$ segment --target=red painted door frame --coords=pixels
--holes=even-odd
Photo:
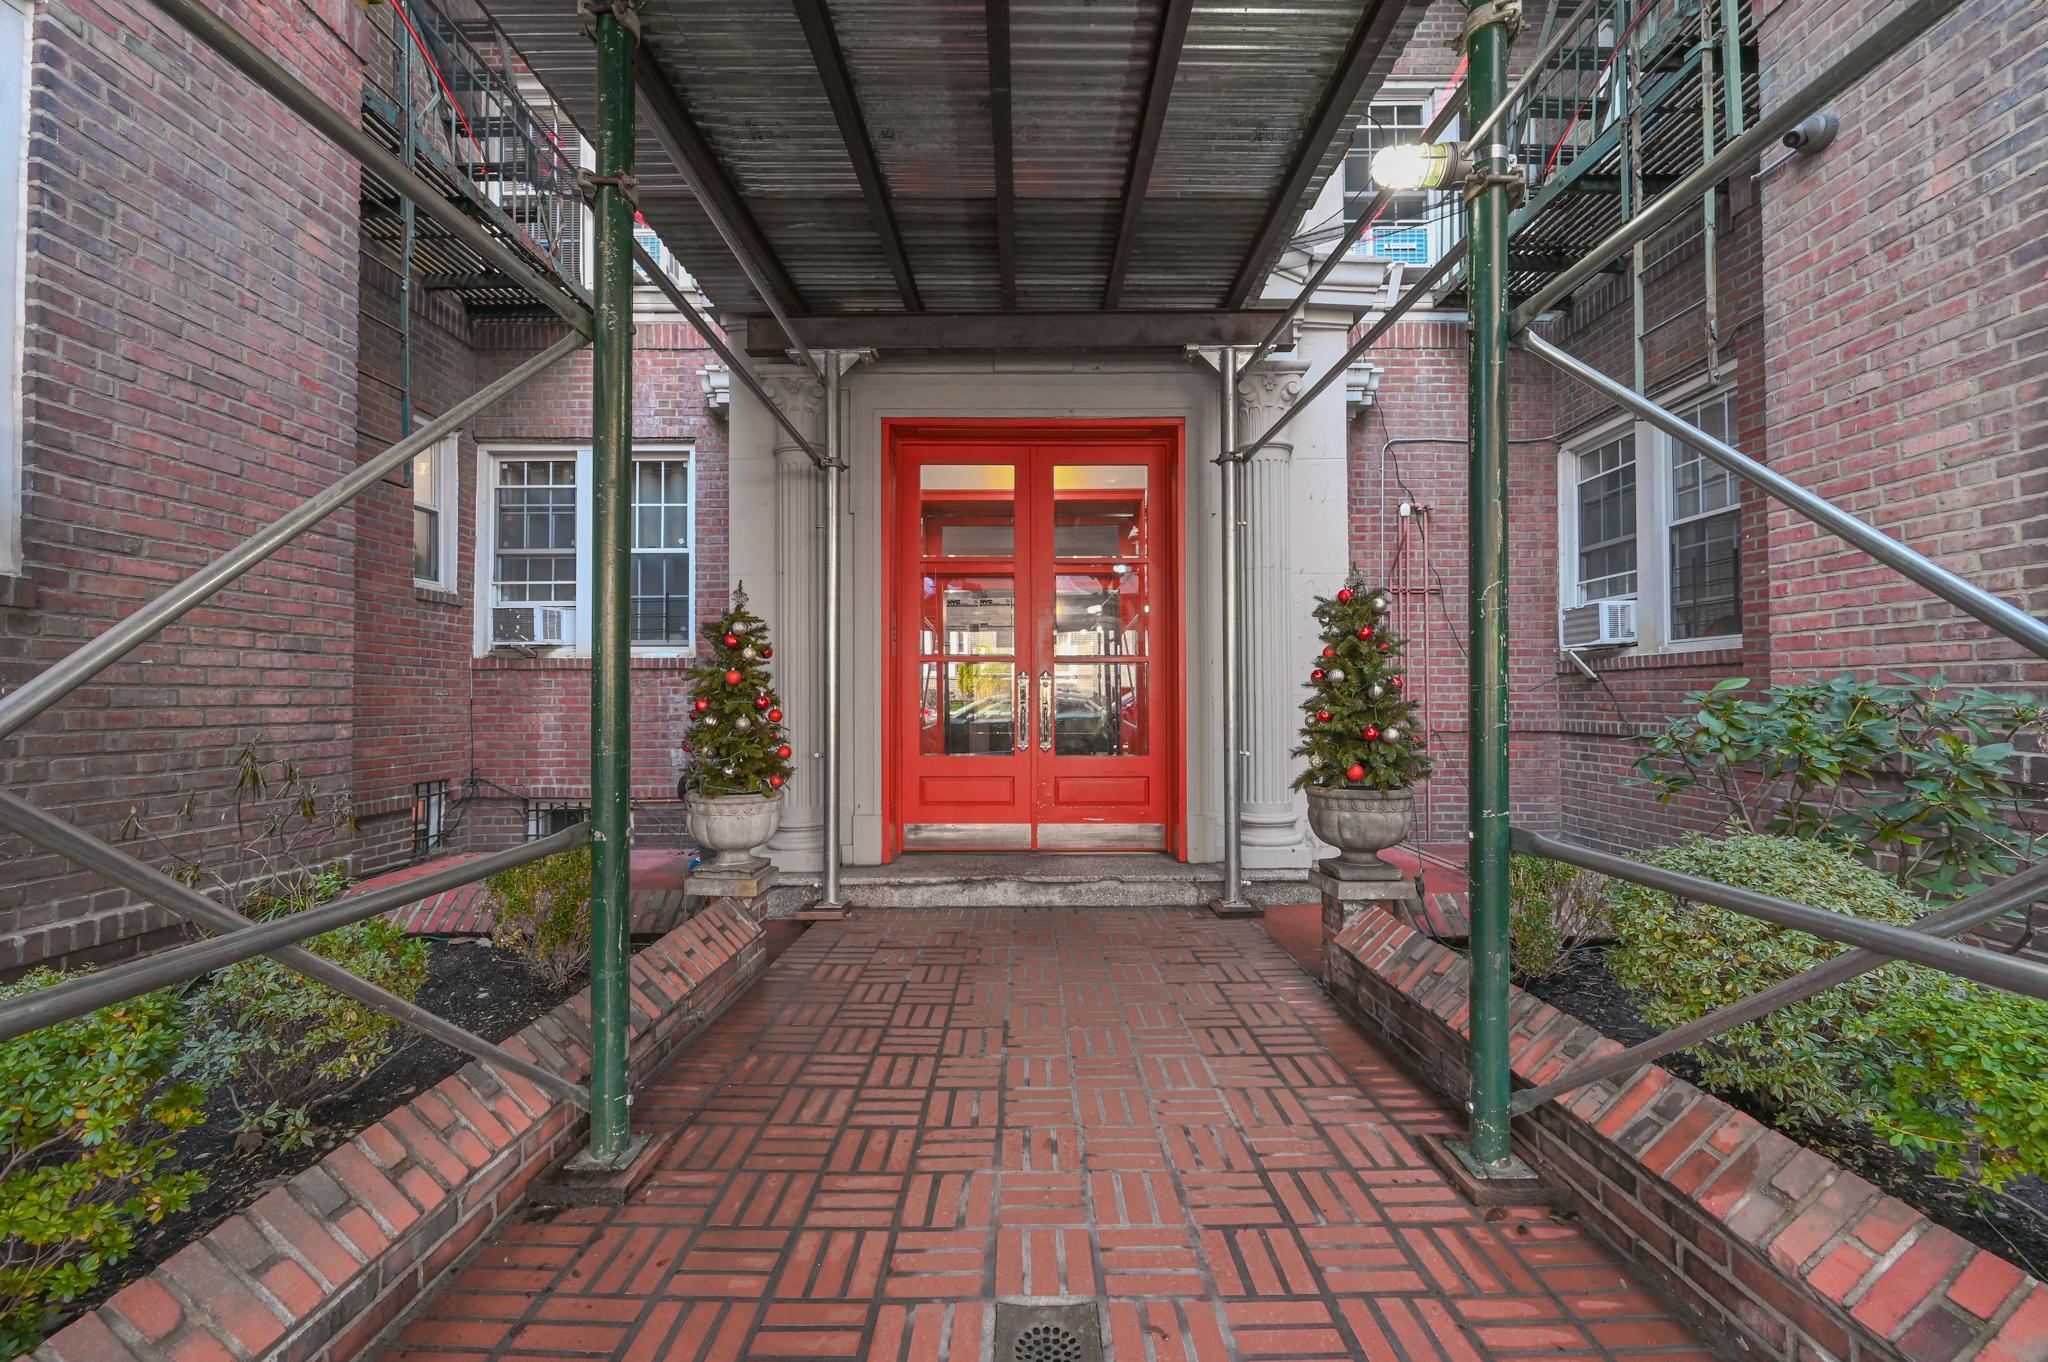
[[[1182,459],[1185,427],[1175,420],[893,420],[884,422],[884,669],[882,733],[886,859],[904,851],[904,827],[932,815],[933,805],[919,794],[936,783],[962,794],[959,823],[1029,821],[1033,846],[1046,824],[1118,822],[1163,824],[1163,850],[1185,855],[1185,659]],[[1151,750],[1142,758],[1073,756],[1041,750],[1038,675],[1050,664],[1054,618],[1052,531],[1055,502],[1053,465],[1139,463],[1148,467],[1147,596],[1153,604],[1145,649]],[[1030,716],[1023,719],[1026,748],[967,757],[933,757],[921,753],[921,594],[925,571],[919,467],[944,464],[1012,464],[1016,471],[1014,551],[1009,560],[947,560],[946,570],[967,578],[1013,576],[1015,654],[994,661],[1028,669]],[[1117,795],[1130,772],[1148,773],[1157,786],[1141,806],[1086,803],[1091,794]]]

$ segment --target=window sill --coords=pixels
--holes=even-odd
[[[594,661],[589,654],[556,649],[529,657],[507,652],[490,652],[473,659],[478,670],[543,671],[550,670],[589,671]],[[685,671],[698,663],[694,654],[661,653],[633,654],[630,665],[632,671]]]
[[[32,610],[38,606],[38,594],[34,581],[26,576],[0,575],[0,609]]]
[[[1626,650],[1600,656],[1581,655],[1582,660],[1596,672],[1620,672],[1671,669],[1720,669],[1740,666],[1744,659],[1742,644],[1731,642],[1717,646],[1659,651]],[[1582,675],[1568,658],[1559,655],[1554,671],[1561,676]]]
[[[415,580],[414,593],[416,599],[430,603],[446,605],[460,605],[464,602],[461,593],[454,589]]]

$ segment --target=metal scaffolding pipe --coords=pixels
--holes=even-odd
[[[1224,456],[1220,460],[1222,678],[1223,682],[1222,782],[1224,879],[1218,908],[1226,913],[1247,911],[1242,859],[1243,715],[1242,540],[1240,526],[1244,464]],[[1239,357],[1235,347],[1223,347],[1219,357],[1221,409],[1220,448],[1227,456],[1236,440]]]
[[[1462,135],[1463,142],[1474,147],[1505,117],[1541,76],[1550,62],[1576,32],[1579,25],[1585,18],[1597,12],[1600,7],[1596,0],[1584,0],[1555,31],[1553,35],[1532,57],[1522,75],[1513,82],[1490,111]],[[1435,134],[1425,133],[1425,141]]]
[[[1936,938],[1917,930],[1863,919],[1656,867],[1518,828],[1512,834],[1513,850],[1570,864],[1691,901],[1711,905],[1825,939],[1863,948],[1884,956],[1921,964],[1959,977],[2031,997],[2048,999],[2048,965]]]
[[[41,989],[0,1002],[0,1042],[85,1015],[108,1005],[171,986],[385,913],[403,905],[582,844],[588,840],[587,824],[472,861],[458,862],[407,881],[259,923],[242,922],[238,929],[89,973],[75,975]],[[12,810],[0,810],[1,820]]]
[[[841,703],[841,502],[844,471],[842,425],[842,368],[840,352],[829,351],[824,354],[826,449],[824,500],[825,533],[822,571],[824,704],[820,758],[824,791],[821,908],[838,909],[843,903],[840,876],[842,857],[840,739]]]
[[[1715,155],[1629,219],[1520,306],[1514,313],[1512,328],[1519,333],[1623,251],[1661,229],[1709,189],[1751,161],[1802,120],[1842,94],[1956,8],[1961,0],[1914,0],[1772,110]]]
[[[0,826],[193,922],[219,932],[236,935],[254,928],[238,913],[14,795],[0,791]],[[589,1097],[582,1087],[395,995],[296,945],[285,945],[270,952],[281,963],[452,1046],[587,1109]],[[431,893],[439,882],[432,872],[403,886],[412,894]],[[478,872],[472,862],[462,867],[464,874],[440,888],[467,883]]]
[[[1714,1011],[1623,1050],[1573,1068],[1555,1080],[1518,1092],[1510,1104],[1511,1114],[1523,1114],[1564,1093],[1641,1067],[1668,1053],[1691,1046],[1890,963],[1890,957],[1879,951],[1855,948],[1740,1001]],[[1954,937],[2027,905],[2048,891],[2048,864],[2043,864],[1916,920],[1908,929],[1932,937]]]
[[[582,335],[569,335],[372,458],[294,510],[255,533],[242,544],[163,593],[103,633],[22,684],[0,702],[0,739],[13,734],[63,697],[244,574],[367,489],[408,464],[414,456],[455,431],[509,393],[588,343]]]
[[[1311,298],[1394,196],[1394,191],[1382,189],[1361,211],[1328,255],[1239,368],[1240,380],[1267,356],[1280,348],[1279,339]],[[1446,97],[1443,105],[1421,135],[1423,143],[1434,142],[1456,117],[1462,106],[1465,87],[1461,86]]]
[[[575,282],[549,277],[459,209],[406,164],[296,78],[247,37],[198,0],[152,0],[158,8],[331,141],[358,160],[497,269],[520,284],[586,337],[593,325],[587,294]]]
[[[1637,392],[1529,331],[1518,339],[1525,349],[1598,391],[1783,504],[1993,629],[2041,656],[2048,657],[2048,626],[2005,600],[1977,586],[1722,441],[1706,434]]]
[[[583,1168],[616,1168],[638,1152],[630,1130],[628,946],[631,815],[631,695],[633,332],[633,203],[627,192],[635,167],[634,34],[611,8],[602,8],[595,24],[597,107],[594,277],[597,297],[592,373],[593,457],[592,640],[590,780],[592,837],[591,962],[591,1118],[588,1147],[577,1158]]]
[[[1468,1158],[1483,1173],[1504,1177],[1514,1171],[1507,1106],[1512,1084],[1509,1049],[1509,796],[1508,399],[1508,176],[1515,166],[1505,147],[1489,145],[1474,150],[1475,181],[1466,193],[1466,239],[1470,244],[1468,279],[1469,544],[1468,863],[1470,894],[1469,1025],[1471,1056]],[[1483,120],[1503,105],[1512,32],[1492,0],[1468,0],[1473,15],[1490,11],[1493,19],[1467,31],[1469,107]]]
[[[754,396],[800,448],[815,467],[824,467],[825,457],[769,396],[762,384],[710,322],[692,305],[683,291],[636,238],[634,245],[634,258],[672,305],[685,315],[725,363],[733,376]]]
[[[1272,442],[1286,425],[1344,374],[1349,365],[1362,356],[1454,268],[1467,254],[1468,240],[1456,242],[1367,328],[1358,341],[1288,407],[1261,436],[1225,457],[1241,462],[1247,461]]]

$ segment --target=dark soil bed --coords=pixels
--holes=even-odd
[[[1831,1158],[1980,1247],[2008,1259],[2036,1277],[2048,1279],[2048,1185],[2033,1177],[2009,1184],[2000,1195],[1988,1199],[1952,1179],[1945,1178],[1864,1130],[1845,1128],[1786,1128],[1775,1121],[1768,1109],[1739,1093],[1716,1091],[1719,1097],[1800,1143]],[[1583,951],[1550,979],[1522,985],[1528,992],[1626,1045],[1647,1039],[1656,1033],[1608,970],[1603,951]],[[1699,1082],[1699,1068],[1681,1051],[1658,1062],[1688,1081]]]
[[[67,1319],[92,1309],[283,1180],[321,1160],[330,1150],[462,1067],[468,1057],[439,1041],[408,1032],[390,1057],[354,1092],[311,1113],[321,1132],[312,1147],[238,1154],[232,1113],[217,1099],[206,1123],[183,1134],[175,1166],[201,1172],[208,1183],[185,1211],[139,1233],[136,1252],[108,1269],[95,1291],[75,1304]],[[510,953],[480,941],[428,939],[429,975],[417,1002],[434,1013],[494,1042],[511,1036],[582,988],[582,979],[557,992],[547,989]]]

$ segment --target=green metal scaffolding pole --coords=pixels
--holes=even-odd
[[[1479,1172],[1503,1175],[1512,1167],[1508,1121],[1510,1078],[1508,1043],[1508,928],[1509,792],[1507,371],[1510,322],[1506,296],[1509,201],[1507,178],[1515,168],[1507,148],[1490,141],[1471,150],[1476,173],[1466,196],[1470,335],[1469,627],[1471,640],[1469,714],[1470,1028],[1472,1055],[1469,1158]],[[1466,42],[1470,118],[1488,117],[1508,88],[1509,13],[1490,0],[1471,0]]]
[[[634,93],[635,34],[613,7],[597,6],[596,28],[598,102],[595,187],[595,330],[593,354],[593,589],[591,718],[592,928],[592,1020],[591,1125],[584,1166],[617,1167],[628,1163],[637,1149],[629,1128],[627,937],[628,926],[630,785],[630,531],[632,392]]]

